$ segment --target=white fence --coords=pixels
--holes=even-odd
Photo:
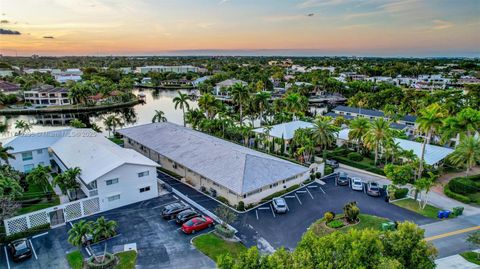
[[[54,227],[65,224],[67,222],[71,221],[97,213],[101,211],[99,197],[92,197],[79,200],[40,210],[8,219],[4,220],[4,223],[7,235],[9,235],[25,231],[31,228],[42,225],[49,224]]]

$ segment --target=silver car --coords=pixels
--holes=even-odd
[[[279,214],[284,213],[286,213],[288,209],[287,210],[287,205],[285,199],[283,198],[274,198],[272,201],[273,208],[275,212],[275,213]]]

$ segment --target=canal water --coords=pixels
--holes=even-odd
[[[31,132],[41,132],[61,129],[69,126],[69,123],[72,119],[77,118],[89,126],[94,123],[101,127],[104,133],[108,134],[103,123],[103,118],[115,113],[125,124],[122,128],[137,125],[151,123],[156,110],[160,110],[164,112],[168,121],[179,124],[183,124],[182,109],[175,109],[173,99],[177,96],[179,91],[165,90],[143,90],[137,89],[132,92],[137,95],[141,92],[145,94],[145,103],[136,105],[132,107],[100,112],[84,113],[77,113],[33,115],[0,116],[0,122],[7,123],[8,129],[2,135],[2,137],[8,137],[13,136],[18,130],[14,129],[16,120],[24,120],[32,125]],[[198,108],[196,101],[190,101],[190,108]],[[181,90],[180,92],[188,93],[188,91]]]

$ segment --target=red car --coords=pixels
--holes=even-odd
[[[200,231],[207,228],[212,226],[214,222],[211,218],[204,216],[200,217],[197,217],[193,218],[186,222],[182,225],[182,231],[187,234],[192,234],[196,232],[196,231]]]

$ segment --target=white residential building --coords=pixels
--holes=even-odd
[[[41,87],[32,89],[24,92],[24,101],[30,103],[35,106],[53,106],[70,105],[71,103],[68,97],[68,90],[64,88],[56,88],[49,85]]]
[[[101,211],[107,210],[156,197],[158,193],[156,174],[156,167],[159,165],[133,150],[120,147],[107,139],[101,134],[89,129],[65,129],[60,130],[14,137],[3,141],[3,146],[9,146],[13,147],[12,153],[16,159],[9,159],[9,164],[15,169],[22,172],[29,172],[38,165],[51,166],[54,171],[62,172],[68,169],[77,167],[81,169],[81,173],[77,180],[84,197],[99,197]]]
[[[197,73],[199,72],[199,68],[194,66],[189,65],[185,65],[183,66],[151,66],[137,67],[135,72],[138,73],[145,74],[149,72],[158,72],[162,73],[166,72],[181,73],[193,72]]]
[[[226,92],[226,88],[227,89],[238,83],[239,83],[246,86],[248,83],[244,81],[235,79],[230,79],[217,83],[216,86],[214,88],[214,95],[221,96],[229,96],[228,92]]]
[[[195,88],[196,87],[201,83],[202,83],[210,78],[210,76],[202,76],[204,77],[200,77],[196,79],[193,82],[192,80],[192,84]]]
[[[1,78],[5,77],[12,76],[14,71],[10,69],[0,69],[0,77],[3,77]]]

